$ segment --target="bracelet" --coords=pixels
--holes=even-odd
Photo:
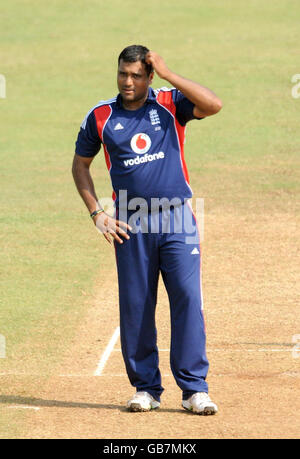
[[[105,211],[102,209],[100,210],[96,210],[90,214],[91,219],[92,218],[101,213]]]

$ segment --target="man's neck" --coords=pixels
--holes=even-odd
[[[122,97],[122,104],[124,109],[129,110],[133,110],[131,111],[137,110],[142,107],[145,103],[148,97],[148,91],[146,95],[145,93],[145,96],[137,101],[125,101]]]

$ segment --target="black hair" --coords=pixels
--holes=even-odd
[[[145,59],[146,55],[149,51],[149,49],[148,48],[141,45],[131,45],[127,47],[123,49],[123,50],[120,54],[118,60],[118,66],[120,63],[121,58],[124,62],[134,62],[141,61],[144,65],[148,76],[153,72],[153,68],[151,64],[146,63]]]

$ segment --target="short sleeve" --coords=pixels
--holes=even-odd
[[[180,124],[184,126],[187,122],[192,120],[195,119],[199,120],[204,118],[198,118],[194,116],[193,111],[195,105],[188,99],[178,90],[177,89],[173,91],[173,98],[176,108],[176,117]]]
[[[93,111],[88,113],[81,125],[79,133],[77,138],[75,152],[79,155],[85,157],[92,157],[96,155],[99,151],[101,147],[101,141],[98,133],[97,128],[94,112]]]

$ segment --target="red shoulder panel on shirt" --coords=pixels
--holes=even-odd
[[[176,112],[176,107],[174,103],[172,95],[172,91],[166,91],[160,90],[157,97],[157,102],[164,106],[165,108],[171,112],[174,117]]]
[[[110,105],[100,105],[102,106],[96,108],[94,111],[97,127],[98,133],[100,138],[103,144],[103,135],[102,137],[104,127],[112,111]]]

